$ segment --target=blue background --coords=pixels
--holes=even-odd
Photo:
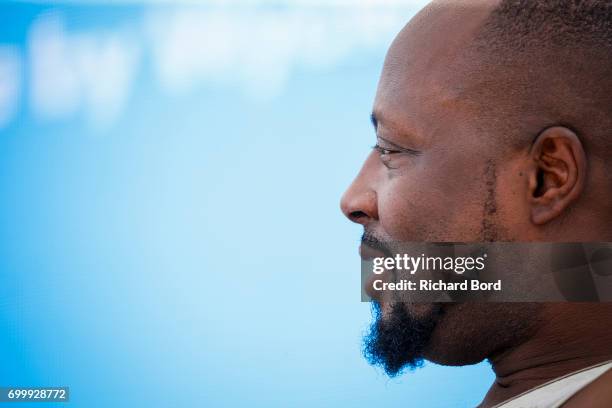
[[[397,31],[419,9],[418,1],[392,7],[252,1],[246,6],[224,1],[193,8],[183,4],[154,5],[136,2],[107,6],[85,2],[50,4],[3,3],[0,8],[0,119],[0,386],[69,386],[74,407],[277,406],[397,406],[432,407],[475,406],[494,380],[488,364],[458,368],[429,365],[391,381],[361,357],[361,337],[371,320],[369,305],[360,302],[358,245],[361,229],[345,220],[339,210],[339,198],[358,170],[374,139],[368,118],[386,48]],[[106,40],[120,55],[88,65],[74,56],[103,54]],[[103,86],[96,88],[96,79],[112,72],[127,72],[128,80],[99,79]],[[228,34],[241,40],[222,64]],[[176,35],[164,54],[157,46],[173,31]],[[207,16],[208,32],[199,31],[198,16]],[[53,72],[49,62],[63,59],[66,65]],[[315,21],[323,22],[314,31],[303,33]],[[94,96],[112,90],[109,98]],[[53,48],[53,37],[63,46]],[[295,22],[305,22],[297,32]],[[203,53],[191,62],[191,54]]]

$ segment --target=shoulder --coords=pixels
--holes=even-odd
[[[612,407],[612,369],[607,369],[609,370],[574,395],[563,404],[561,408],[579,408],[583,407],[598,408],[607,408]]]

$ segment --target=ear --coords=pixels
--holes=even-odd
[[[541,225],[546,223],[561,215],[572,203],[580,197],[584,188],[586,180],[587,162],[585,151],[579,137],[571,130],[564,127],[557,126],[548,128],[539,134],[532,146],[529,154],[532,161],[532,166],[529,172],[528,183],[529,188],[531,212],[531,220],[534,224]]]

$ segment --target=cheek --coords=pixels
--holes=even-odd
[[[444,210],[443,205],[446,201],[442,190],[437,188],[431,183],[418,182],[420,178],[418,174],[414,174],[395,178],[389,181],[383,190],[379,192],[379,214],[380,224],[389,239],[396,241],[431,241],[440,234],[438,230],[440,225],[442,225],[447,221],[448,209]]]
[[[378,208],[380,225],[388,239],[398,241],[424,241],[433,242],[456,241],[478,241],[483,212],[482,191],[476,191],[477,184],[475,180],[458,173],[446,172],[441,168],[439,172],[414,172],[389,179],[378,193]]]

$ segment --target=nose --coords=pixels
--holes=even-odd
[[[378,220],[377,195],[375,190],[373,189],[367,173],[367,166],[364,166],[357,177],[349,187],[342,197],[340,204],[341,209],[345,216],[351,221],[365,226],[375,220]]]

